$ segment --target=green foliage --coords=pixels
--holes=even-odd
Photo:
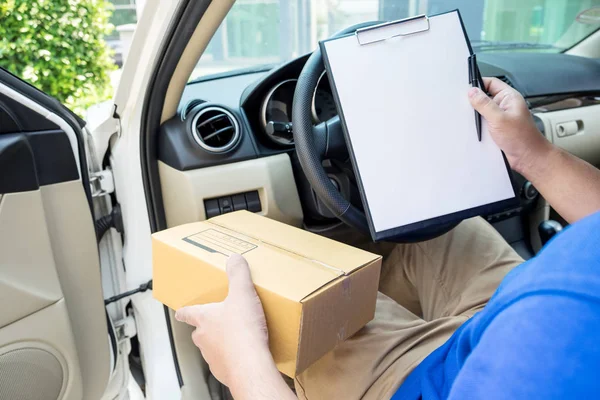
[[[104,40],[104,36],[110,33],[114,27],[108,21],[111,15],[112,5],[104,0],[0,0],[0,66],[20,77],[62,102],[78,114],[82,116],[88,106],[110,98],[112,93],[109,71],[116,69],[111,58],[111,52]]]

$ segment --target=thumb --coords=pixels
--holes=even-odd
[[[229,293],[250,293],[255,294],[255,291],[248,264],[244,257],[238,254],[232,254],[229,258],[226,265],[226,270],[229,282]]]
[[[504,112],[491,98],[480,89],[476,87],[474,87],[469,90],[468,94],[470,102],[473,108],[477,111],[489,122],[493,122],[501,118]]]

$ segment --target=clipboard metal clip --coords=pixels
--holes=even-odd
[[[383,41],[396,37],[403,36],[408,36],[430,30],[430,22],[428,17],[424,14],[400,20],[388,22],[372,26],[359,29],[355,31],[355,35],[360,46]],[[411,27],[415,28],[410,30],[403,29],[404,27]]]

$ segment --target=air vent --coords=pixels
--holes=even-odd
[[[237,144],[239,137],[239,126],[236,118],[226,109],[219,107],[208,107],[199,111],[194,118],[192,124],[192,131],[195,141],[203,148],[208,151],[215,153],[221,153],[230,150]]]
[[[506,76],[499,76],[498,79],[504,82],[510,86],[514,88],[514,86],[511,80]]]

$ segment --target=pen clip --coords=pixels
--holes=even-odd
[[[489,95],[487,92],[478,64],[476,60],[476,55],[474,54],[470,57],[472,57],[472,66],[471,66],[473,73],[473,77],[476,81],[478,85],[478,87]]]
[[[469,83],[471,86],[473,82],[473,78],[472,61],[472,56],[469,56],[468,61],[468,75]]]
[[[478,87],[479,89],[484,90],[484,86],[478,66],[476,59],[476,55],[472,54],[468,59],[469,82],[472,87]],[[475,121],[478,141],[481,142],[481,116],[477,110],[475,110]]]
[[[479,75],[480,76],[475,54],[473,54],[468,58],[469,76],[469,83],[473,86],[475,86],[481,88],[480,84],[483,82],[479,79]]]

